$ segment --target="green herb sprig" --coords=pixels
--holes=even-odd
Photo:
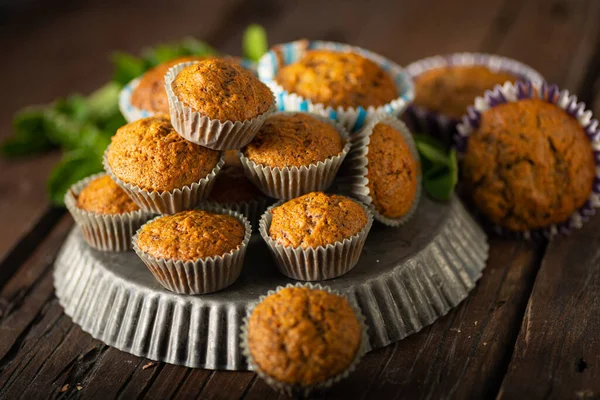
[[[448,151],[441,142],[428,135],[420,134],[413,134],[415,140],[417,149],[420,155],[424,187],[428,195],[437,200],[446,201],[450,199],[458,180],[458,165],[456,153],[454,149]]]

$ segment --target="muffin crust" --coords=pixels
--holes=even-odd
[[[415,79],[415,91],[416,95],[414,104],[435,112],[442,114],[454,119],[459,119],[465,114],[468,107],[474,104],[475,98],[483,95],[486,90],[491,90],[497,84],[503,85],[506,81],[514,82],[518,80],[516,76],[503,72],[495,72],[484,66],[450,66],[446,67],[433,69],[422,74]]]
[[[367,185],[374,205],[377,211],[388,218],[398,218],[406,214],[411,208],[416,196],[418,166],[408,146],[399,132],[387,124],[379,123],[374,128],[370,138],[367,157],[368,161],[367,168],[368,172],[366,177],[370,180]]]
[[[328,123],[321,121],[306,113],[298,113],[294,114],[277,114],[268,118],[255,137],[243,150],[244,154],[255,163],[275,168],[307,166],[340,154],[344,145],[342,138],[336,129]]]
[[[306,248],[311,247],[326,246],[350,237],[358,233],[364,228],[368,221],[366,213],[358,203],[346,197],[337,195],[330,195],[320,192],[312,192],[289,201],[271,210],[272,216],[272,221],[269,231],[269,236],[283,246],[300,247]]]
[[[326,50],[315,50],[307,52],[301,60],[283,67],[278,73],[276,80],[286,91],[297,94],[315,103],[321,103],[335,108],[340,107],[348,108],[361,106],[366,109],[370,106],[377,107],[390,102],[398,97],[396,85],[388,73],[371,60],[354,53],[335,52]]]
[[[138,120],[121,127],[113,137],[107,153],[107,161],[114,175],[125,182],[150,191],[169,191],[189,185],[204,178],[213,170],[220,158],[220,152],[203,147],[184,140],[173,128],[168,117],[164,116],[156,116]]]
[[[228,215],[212,213],[200,210],[190,210],[171,215],[162,217],[148,223],[142,227],[138,236],[137,245],[140,250],[156,258],[173,259],[187,261],[223,255],[237,248],[243,241],[245,234],[245,227],[235,218]]]
[[[173,92],[182,103],[195,111],[212,119],[223,121],[243,121],[252,119],[268,111],[273,103],[273,95],[267,86],[258,80],[251,72],[236,64],[229,61],[217,59],[207,59],[187,67],[178,74],[172,83]]]
[[[91,181],[78,195],[76,206],[83,210],[100,214],[122,214],[135,211],[139,209],[135,202],[127,195],[125,191],[114,182],[107,174]]]
[[[491,222],[516,231],[540,228],[566,221],[574,211],[585,203],[591,193],[595,174],[595,164],[591,143],[584,130],[576,120],[559,107],[539,99],[525,99],[517,102],[502,104],[483,112],[479,128],[469,136],[462,171],[465,184],[475,204]]]
[[[345,371],[352,363],[360,346],[361,340],[361,328],[355,314],[345,298],[320,290],[294,287],[284,289],[277,293],[269,296],[254,309],[249,321],[249,349],[252,356],[263,372],[281,382],[306,386],[320,383]]]

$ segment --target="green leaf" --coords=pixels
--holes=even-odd
[[[98,122],[114,118],[115,115],[120,115],[118,104],[119,94],[122,87],[121,85],[115,82],[110,82],[93,92],[85,99],[85,103],[89,119]]]
[[[425,189],[430,196],[438,200],[449,200],[453,191],[455,184],[451,175],[447,173],[446,174],[442,174],[432,178],[424,179],[424,185]]]
[[[39,153],[52,147],[52,143],[47,137],[44,129],[45,117],[44,113],[45,111],[43,107],[30,107],[22,110],[15,114],[13,121],[13,127],[14,135],[4,140],[0,146],[0,153],[6,157],[16,157]]]
[[[102,166],[101,159],[95,152],[90,149],[77,149],[64,154],[62,158],[52,171],[48,180],[47,185],[48,194],[51,201],[54,205],[64,205],[64,196],[67,190],[76,182],[88,176],[102,171]]]
[[[190,55],[199,56],[217,55],[218,53],[216,50],[204,42],[191,37],[187,37],[182,40],[181,43],[182,48],[185,49],[186,53]]]
[[[246,29],[243,36],[243,53],[246,58],[257,62],[268,50],[268,44],[266,32],[262,26],[255,24],[251,24]]]
[[[428,195],[438,200],[449,200],[458,181],[458,166],[456,154],[454,150],[447,151],[441,142],[427,135],[416,134],[414,136],[417,148],[421,158],[421,163],[424,187]]]
[[[416,145],[418,150],[421,157],[429,161],[433,164],[445,165],[449,165],[449,158],[444,148],[440,147],[436,144],[429,141],[416,141]]]
[[[126,85],[128,82],[144,73],[148,67],[143,59],[122,52],[116,52],[111,56],[115,69],[113,77],[113,81],[121,85]]]

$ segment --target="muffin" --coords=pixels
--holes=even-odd
[[[208,207],[204,210],[188,210],[172,215],[155,218],[141,227],[133,239],[133,245],[136,252],[162,286],[174,292],[184,294],[205,294],[220,290],[230,285],[238,278],[242,268],[244,256],[251,233],[251,227],[245,217],[238,213],[213,207]]]
[[[195,63],[185,63],[179,64],[170,69],[165,77],[166,88],[169,100],[171,117],[175,128],[184,138],[194,143],[218,150],[227,150],[240,148],[250,141],[268,116],[275,110],[273,95],[267,86],[262,83],[251,72],[236,64],[226,60],[208,59]]]
[[[91,247],[103,251],[125,251],[131,249],[131,239],[137,229],[154,215],[140,209],[134,201],[106,174],[96,174],[80,181],[73,185],[65,195],[65,205],[80,228],[84,239]]]
[[[214,182],[214,178],[222,166],[221,153],[186,141],[175,132],[167,116],[156,116],[139,120],[121,127],[113,137],[105,153],[104,162],[105,168],[109,174],[133,199],[143,209],[165,214],[172,214],[187,209],[192,209],[206,197]]]
[[[340,180],[340,186],[343,192],[359,199],[373,208],[375,219],[389,226],[399,226],[409,220],[416,210],[421,195],[421,175],[419,157],[412,136],[404,124],[396,118],[382,115],[372,121],[352,138],[352,149],[348,157],[348,162]]]
[[[305,53],[301,59],[280,69],[277,75],[276,80],[286,91],[297,94],[315,103],[321,103],[328,107],[339,108],[378,107],[390,102],[398,97],[396,86],[391,76],[373,61],[356,53],[348,52],[338,52],[327,50],[312,50]]]
[[[364,353],[367,340],[362,314],[343,297],[330,289],[312,285],[302,286],[287,286],[262,297],[245,322],[242,332],[242,349],[248,359],[248,363],[264,379],[275,388],[290,395],[305,396],[314,390],[328,387],[335,382],[348,376],[355,367]]]
[[[325,190],[330,186],[349,149],[348,135],[344,128],[323,117],[306,113],[278,113],[270,117],[261,128],[253,141],[241,150],[241,162],[248,177],[268,196],[280,199],[289,199],[312,191]]]
[[[263,215],[259,227],[259,231],[269,247],[272,254],[281,273],[293,279],[311,281],[335,278],[349,272],[357,263],[365,241],[372,224],[372,214],[366,207],[344,196],[325,194],[321,192],[312,192],[283,203],[279,203],[272,207]]]
[[[541,75],[528,66],[517,61],[503,57],[493,55],[474,53],[456,53],[451,55],[430,57],[412,63],[407,67],[407,71],[414,80],[415,90],[415,100],[406,114],[406,118],[412,129],[421,132],[427,132],[441,139],[450,145],[452,137],[456,132],[456,125],[461,116],[465,114],[467,107],[472,104],[477,96],[481,96],[487,90],[491,90],[497,85],[501,85],[508,81],[513,82],[517,80],[542,81]]]
[[[280,109],[286,111],[306,111],[336,120],[351,132],[357,131],[371,118],[379,113],[401,114],[414,97],[412,81],[401,67],[386,58],[361,48],[332,42],[300,40],[275,46],[260,59],[258,69],[260,79],[268,85],[275,94]]]

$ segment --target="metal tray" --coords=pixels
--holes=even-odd
[[[134,253],[102,253],[89,248],[82,239],[79,229],[75,227],[66,240],[55,262],[54,281],[57,296],[67,315],[94,337],[121,350],[154,360],[194,367],[213,369],[242,370],[248,368],[239,349],[240,325],[249,305],[269,290],[293,281],[277,273],[266,246],[258,234],[252,238],[241,277],[235,284],[220,292],[202,296],[189,296],[174,294],[162,288]],[[388,228],[376,223],[369,236],[359,263],[351,272],[339,278],[322,283],[341,291],[360,306],[367,320],[371,348],[383,347],[427,326],[465,299],[484,269],[488,253],[486,235],[455,196],[447,205],[423,198],[416,214],[407,225],[400,228]]]

